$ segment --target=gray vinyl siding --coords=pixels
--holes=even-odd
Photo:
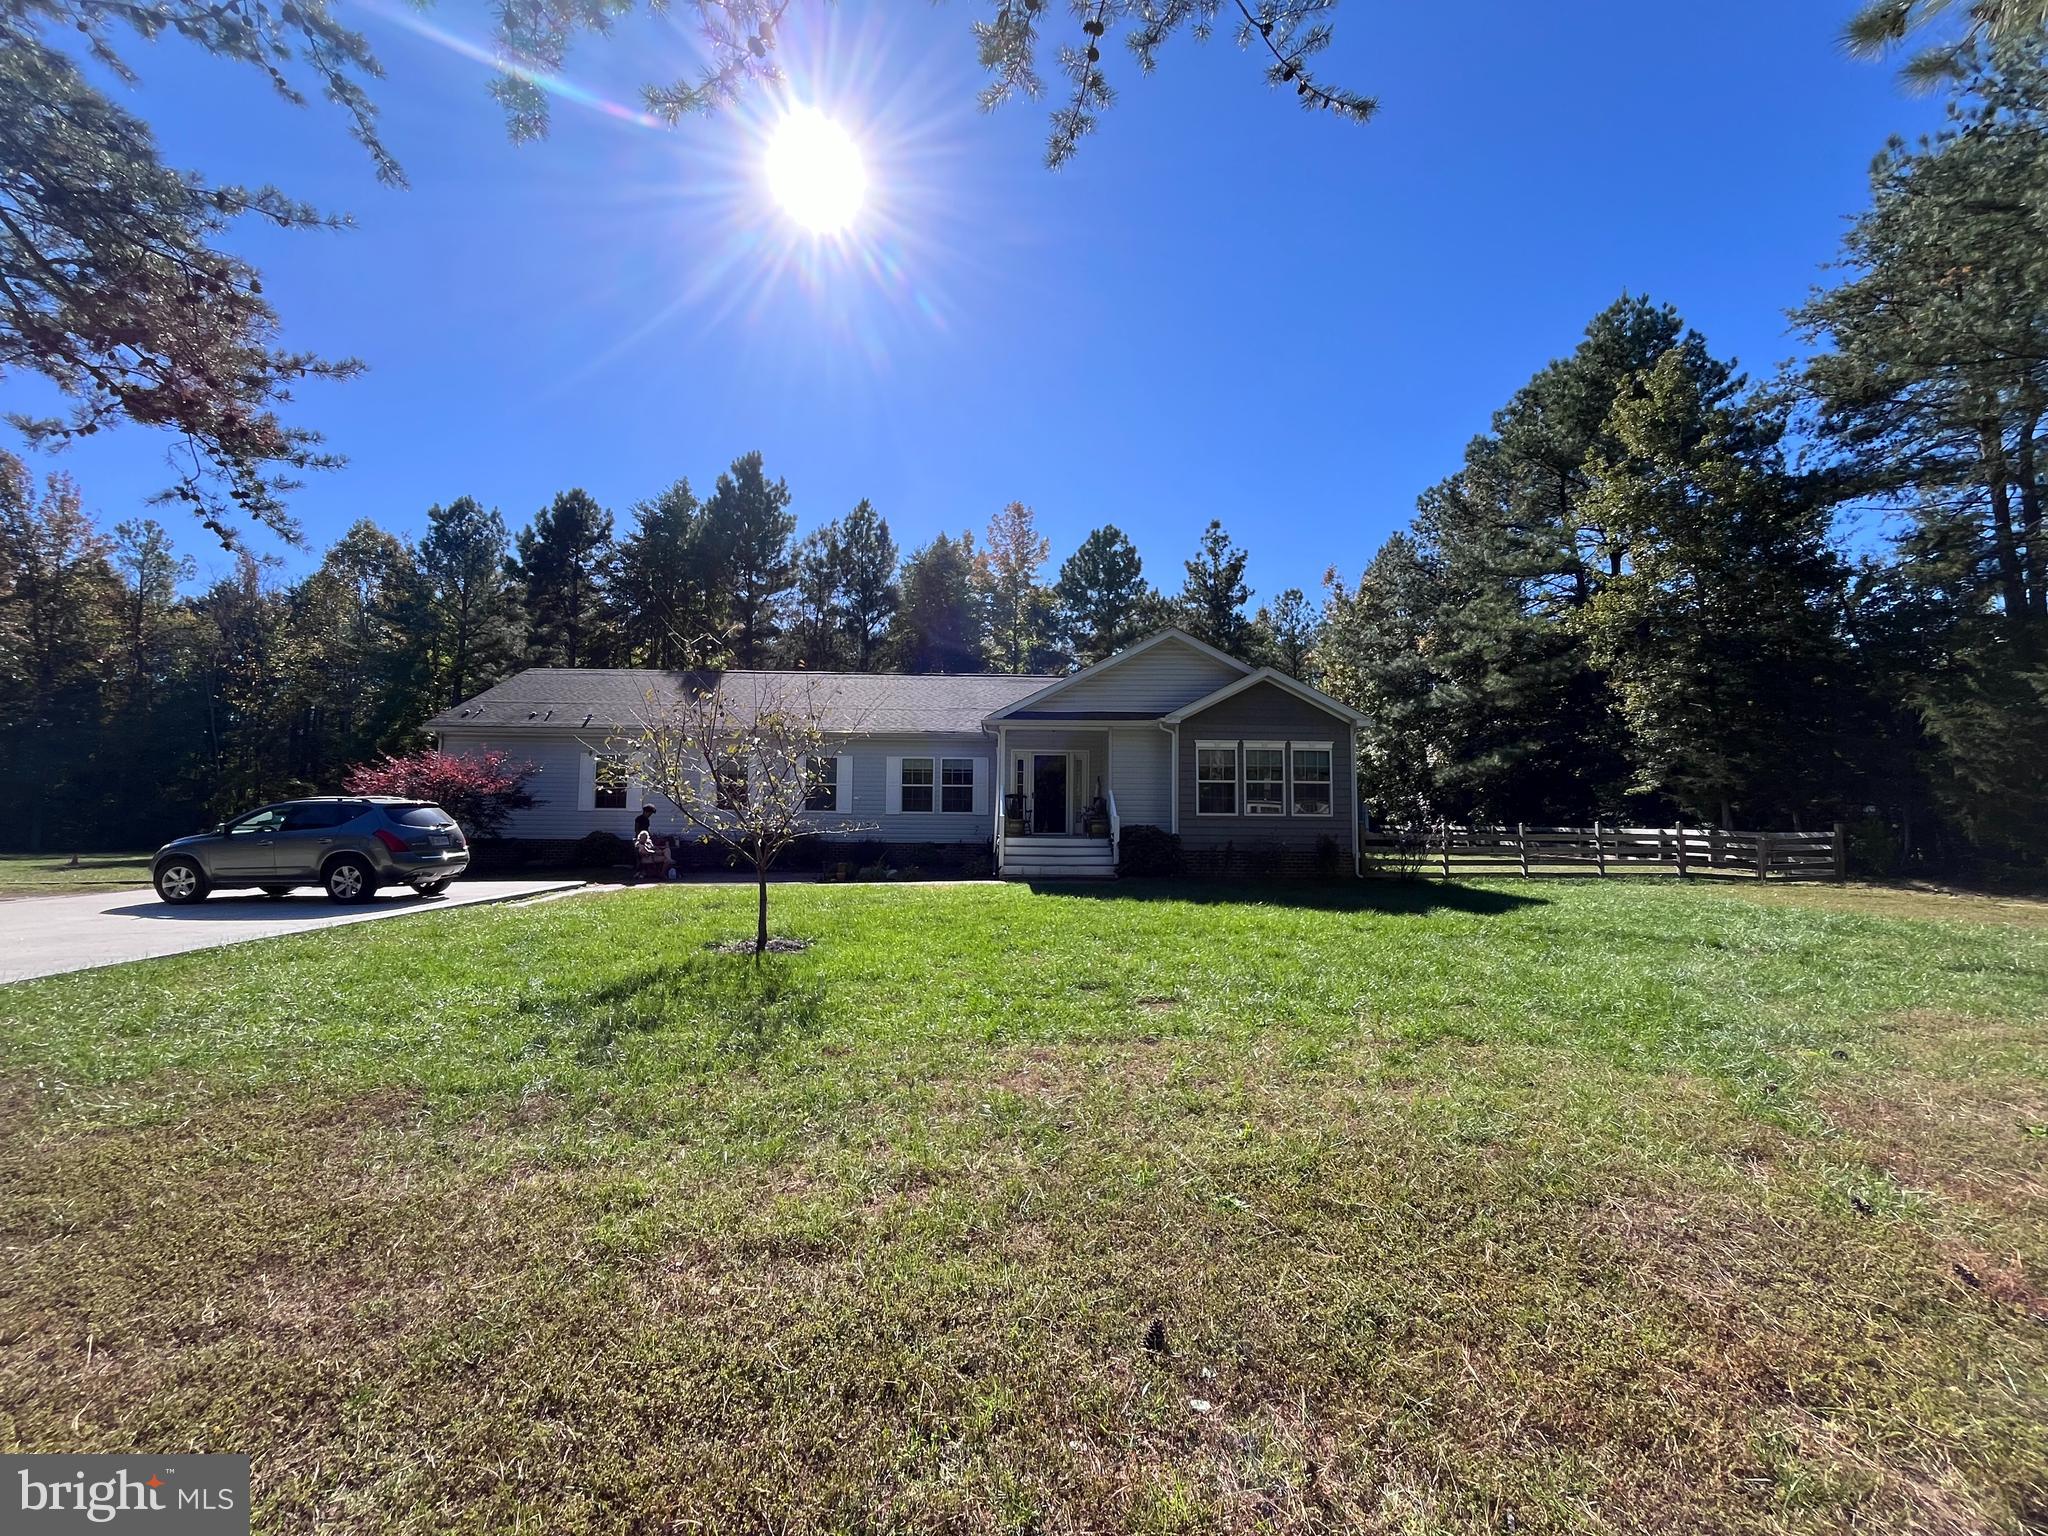
[[[993,741],[979,736],[854,737],[838,744],[843,773],[851,768],[852,806],[847,813],[818,813],[820,823],[854,821],[858,830],[833,835],[886,842],[988,842],[992,839],[994,760]],[[502,835],[516,839],[572,841],[598,830],[629,839],[640,804],[650,801],[658,807],[653,826],[658,835],[688,835],[684,820],[662,796],[647,794],[639,784],[630,785],[624,809],[579,809],[582,752],[604,750],[604,737],[517,731],[478,733],[443,730],[440,743],[451,753],[503,747],[514,759],[533,763],[538,770],[528,787],[537,804],[510,817]],[[904,755],[978,760],[984,786],[981,812],[887,813],[887,759]]]
[[[1076,714],[1096,710],[1120,714],[1139,711],[1160,715],[1168,714],[1240,678],[1244,672],[1171,637],[1139,653],[1105,667],[1103,671],[1073,683],[1030,707]]]
[[[1348,859],[1355,847],[1355,787],[1350,723],[1271,683],[1261,683],[1184,720],[1179,727],[1179,831],[1183,848],[1193,851],[1270,844],[1297,851],[1311,850],[1321,836],[1333,837]],[[1332,814],[1327,817],[1265,816],[1203,816],[1196,813],[1196,757],[1198,741],[1247,741],[1330,742],[1332,750]],[[1237,795],[1242,806],[1242,764]]]
[[[1127,825],[1148,824],[1167,829],[1171,819],[1171,736],[1153,724],[1116,728],[1112,731],[1111,772],[1120,823]]]

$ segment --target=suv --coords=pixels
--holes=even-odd
[[[158,895],[169,904],[201,902],[214,888],[255,887],[272,899],[283,898],[293,887],[318,883],[336,903],[366,902],[383,883],[405,883],[426,896],[438,892],[468,866],[469,849],[457,822],[438,806],[416,800],[371,795],[300,800],[264,806],[202,833],[177,839],[157,851],[151,873]]]

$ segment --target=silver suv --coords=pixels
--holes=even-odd
[[[174,904],[198,903],[216,888],[254,887],[275,900],[299,885],[320,884],[335,903],[367,901],[381,884],[405,883],[425,895],[434,894],[464,871],[470,859],[467,843],[455,820],[437,805],[395,797],[357,796],[299,800],[264,806],[199,834],[177,839],[160,849],[153,860],[153,883],[162,900]]]

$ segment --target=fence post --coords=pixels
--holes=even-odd
[[[1441,853],[1443,877],[1448,880],[1451,876],[1450,839],[1450,831],[1449,824],[1446,819],[1440,824],[1442,840]]]
[[[1600,821],[1597,817],[1593,824],[1597,874],[1603,878],[1607,874],[1603,833]]]
[[[1759,832],[1757,836],[1756,849],[1757,879],[1767,880],[1771,854],[1771,835],[1766,832]]]
[[[1833,878],[1838,882],[1845,881],[1847,872],[1846,825],[1839,821],[1833,824]]]
[[[1517,838],[1521,873],[1524,878],[1528,878],[1530,873],[1526,835],[1526,823],[1517,822]]]
[[[1657,863],[1660,870],[1667,862],[1667,831],[1660,827],[1657,831],[1658,846]]]
[[[1724,837],[1722,829],[1718,827],[1708,828],[1709,860],[1710,867],[1720,868],[1724,861]]]
[[[1676,829],[1677,871],[1680,878],[1684,879],[1689,877],[1687,845],[1687,831],[1682,821]]]

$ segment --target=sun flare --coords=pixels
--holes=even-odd
[[[860,209],[866,192],[866,176],[860,151],[845,128],[811,106],[794,107],[774,129],[767,148],[766,167],[771,192],[787,214],[798,224],[816,234],[834,234],[846,229]]]

